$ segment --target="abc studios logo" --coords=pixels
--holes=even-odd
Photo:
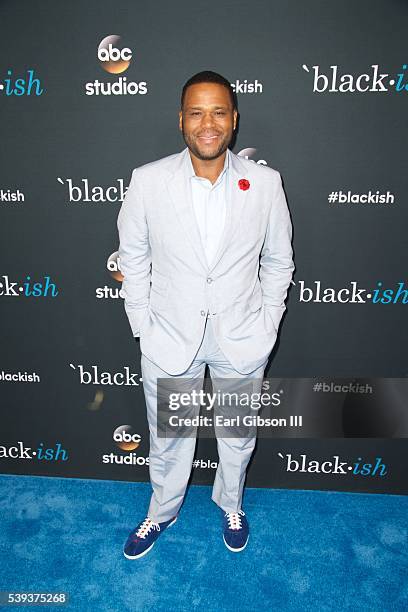
[[[134,433],[132,427],[128,425],[123,425],[116,428],[113,434],[113,439],[117,445],[121,450],[128,451],[133,451],[138,448],[141,442],[141,437],[138,433]]]
[[[124,277],[120,269],[120,259],[117,251],[110,255],[107,261],[106,266],[110,274],[113,279],[119,282],[123,282]]]
[[[97,55],[103,69],[112,74],[120,74],[127,70],[130,64],[130,60],[132,59],[132,51],[127,47],[120,48],[121,37],[116,35],[110,35],[102,40],[99,46]]]

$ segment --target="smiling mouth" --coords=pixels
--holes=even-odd
[[[211,136],[198,136],[198,139],[203,142],[206,143],[211,143],[219,137],[218,135],[215,135]]]

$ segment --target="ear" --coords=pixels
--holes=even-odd
[[[237,129],[236,128],[237,117],[238,115],[236,108],[233,112],[233,130]]]
[[[179,114],[179,130],[182,131],[182,112],[180,109]]]

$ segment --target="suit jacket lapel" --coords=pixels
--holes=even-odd
[[[175,165],[172,174],[167,181],[167,186],[178,218],[185,231],[187,237],[200,262],[207,272],[208,266],[197,223],[192,203],[192,199],[191,186],[186,171],[188,167],[188,160],[186,156],[189,155],[187,146],[176,159]]]
[[[224,227],[217,252],[209,267],[203,246],[192,203],[191,185],[186,171],[188,167],[188,148],[186,147],[175,159],[171,175],[167,180],[167,186],[178,218],[185,231],[186,236],[207,274],[214,269],[223,255],[229,243],[234,239],[234,235],[238,228],[242,211],[247,199],[248,190],[244,191],[239,188],[238,184],[239,178],[246,178],[246,168],[241,162],[238,156],[231,152],[228,178],[226,192],[226,214]]]
[[[240,178],[246,178],[246,169],[240,160],[238,156],[231,152],[230,165],[226,193],[226,215],[224,227],[217,252],[210,266],[209,273],[215,268],[224,254],[229,244],[234,240],[235,234],[238,229],[242,212],[246,203],[248,190],[244,191],[239,188],[238,182]]]

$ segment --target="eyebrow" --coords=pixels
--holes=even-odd
[[[221,109],[223,110],[227,110],[228,108],[228,106],[216,105],[212,105],[214,106],[209,107],[215,110]],[[206,108],[201,106],[195,106],[189,105],[185,107],[188,110],[197,109],[202,110],[200,109]]]

